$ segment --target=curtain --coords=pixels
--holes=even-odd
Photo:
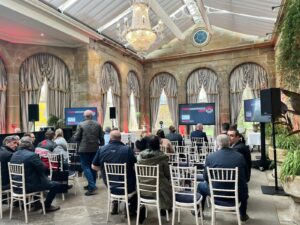
[[[0,106],[1,104],[0,113],[0,133],[5,133],[6,131],[6,98],[7,80],[7,76],[3,61],[0,58]]]
[[[162,73],[158,75],[151,81],[150,86],[150,106],[151,122],[151,126],[154,130],[158,114],[160,98],[162,91],[164,90],[166,94],[167,98],[168,105],[171,113],[171,118],[176,128],[178,125],[178,104],[177,99],[178,91],[177,82],[175,78],[171,75],[166,73]]]
[[[236,122],[242,106],[242,102],[243,92],[247,84],[248,84],[250,88],[254,98],[258,98],[260,94],[260,90],[268,86],[267,74],[265,70],[260,66],[256,64],[252,63],[247,63],[239,66],[231,73],[230,78],[230,93],[231,119],[231,123],[235,124]]]
[[[199,95],[200,92],[202,87],[203,87],[206,93],[208,102],[214,102],[215,104],[215,116],[216,120],[215,133],[219,133],[220,126],[219,121],[219,100],[218,81],[217,76],[214,71],[213,71],[209,69],[200,69],[198,70],[193,72],[190,76],[187,82],[187,93],[188,103],[197,103]]]
[[[138,126],[139,126],[140,122],[139,120],[140,110],[140,89],[138,80],[136,74],[132,71],[130,71],[128,75],[127,85],[128,101],[128,123],[129,125],[130,115],[130,97],[132,92],[134,96],[134,102],[137,114],[137,116],[136,114]]]
[[[46,53],[42,53],[32,56],[25,60],[21,66],[20,73],[20,79],[21,111],[22,125],[23,131],[27,131],[31,130],[32,124],[28,125],[28,104],[38,104],[40,99],[40,93],[45,77],[46,77],[48,83],[48,87],[47,112],[49,116],[51,114],[62,118],[64,114],[64,108],[70,106],[70,82],[69,73],[67,68],[65,64],[58,58],[52,55]]]
[[[120,123],[120,96],[121,92],[120,88],[120,84],[117,71],[116,70],[113,65],[109,63],[105,63],[103,66],[100,78],[100,85],[101,99],[102,115],[101,122],[103,125],[104,121],[107,104],[107,93],[110,87],[112,92],[112,96],[113,106],[116,107],[116,115],[117,121],[116,119],[117,127]]]

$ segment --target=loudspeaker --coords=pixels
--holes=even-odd
[[[110,112],[109,110],[110,114],[110,119],[116,119],[116,107],[110,107]]]
[[[28,120],[31,121],[39,121],[39,105],[37,104],[29,104],[28,107]]]
[[[261,114],[264,115],[271,115],[273,119],[281,115],[281,99],[280,88],[271,88],[269,89],[264,89],[260,91],[261,107]]]

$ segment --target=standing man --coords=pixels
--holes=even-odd
[[[251,153],[249,147],[244,144],[241,139],[241,137],[237,129],[231,128],[230,128],[227,133],[228,137],[229,135],[230,143],[231,147],[241,154],[242,154],[245,160],[247,167],[247,182],[249,182],[251,173],[251,168],[252,164],[251,159]]]
[[[13,154],[16,150],[19,144],[19,137],[15,135],[10,135],[12,136],[7,136],[3,141],[3,146],[1,146],[0,151],[1,172],[2,186],[2,190],[6,190],[9,189],[10,183],[9,185],[9,180],[8,163],[10,160]]]
[[[97,177],[96,171],[91,168],[92,162],[94,157],[96,153],[99,148],[99,145],[104,145],[104,134],[102,128],[98,122],[92,120],[93,112],[90,110],[86,110],[84,113],[85,121],[81,122],[77,127],[76,133],[74,135],[74,140],[79,142],[79,148],[78,150],[83,171],[88,182],[88,185],[83,188],[88,191],[84,194],[88,196],[95,194],[96,188],[96,175]]]

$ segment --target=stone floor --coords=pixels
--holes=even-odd
[[[75,225],[79,224],[88,225],[97,225],[106,224],[107,200],[106,191],[102,181],[98,181],[98,195],[88,196],[88,197],[84,195],[83,187],[85,184],[84,178],[79,178],[79,186],[77,189],[77,195],[71,192],[66,195],[65,201],[62,201],[61,197],[59,194],[54,203],[61,206],[61,210],[43,215],[39,212],[29,212],[29,224],[40,225]],[[269,171],[263,172],[256,170],[252,170],[251,180],[249,184],[250,196],[248,203],[248,213],[251,219],[245,224],[250,225],[291,225],[296,223],[290,222],[289,213],[290,198],[285,196],[284,197],[265,195],[261,192],[261,185],[273,185],[272,177]],[[15,224],[24,224],[24,214],[17,209],[14,209],[12,220],[9,220],[9,211],[7,207],[4,207],[4,214],[0,224]],[[233,215],[225,215],[217,214],[217,224],[222,225],[233,225],[237,224],[236,217]],[[189,211],[181,211],[181,225],[187,224],[185,225],[195,224],[195,219]],[[145,225],[152,224],[158,224],[156,212],[154,209],[150,209],[147,218],[144,223]],[[123,215],[116,215],[111,217],[109,224],[126,224],[127,222]],[[203,224],[211,224],[210,209],[206,209],[204,212],[205,219]],[[165,218],[162,218],[162,224],[171,224],[171,220],[167,223]],[[130,223],[135,224],[136,222],[133,217]]]

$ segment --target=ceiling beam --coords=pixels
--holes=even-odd
[[[67,0],[67,1],[63,3],[63,4],[58,7],[58,9],[62,12],[63,12],[68,8],[77,2],[79,0]]]
[[[213,30],[208,18],[206,11],[205,4],[204,6],[203,0],[195,0],[199,9],[201,15],[206,27],[208,31],[208,32],[212,34],[213,32]]]
[[[149,0],[149,5],[151,8],[162,21],[172,32],[179,40],[184,40],[185,38],[185,36],[172,20],[169,16],[161,7],[157,2],[156,0]]]

